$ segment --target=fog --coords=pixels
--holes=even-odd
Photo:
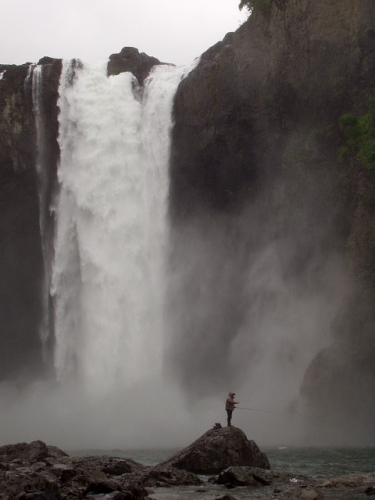
[[[298,254],[298,238],[303,238],[304,226],[296,228],[300,236],[294,239],[288,232],[282,237],[274,238],[260,206],[253,205],[240,216],[202,216],[175,228],[172,238],[172,269],[169,276],[169,310],[170,330],[167,340],[166,371],[169,376],[179,380],[191,404],[212,394],[223,399],[226,389],[235,391],[241,406],[255,409],[236,413],[237,425],[249,431],[251,438],[269,444],[285,443],[298,444],[311,442],[306,403],[300,396],[300,387],[307,367],[318,352],[333,341],[331,325],[346,294],[347,286],[342,259],[334,250],[322,253],[318,249],[320,241],[309,257]],[[319,439],[315,434],[313,442],[318,443]]]
[[[298,393],[304,374],[313,357],[331,342],[330,326],[343,299],[344,282],[342,264],[338,255],[325,256],[321,272],[316,272],[317,261],[311,258],[302,276],[290,270],[295,258],[292,240],[282,240],[265,245],[251,244],[261,224],[254,223],[252,230],[248,232],[248,212],[240,217],[201,218],[171,231],[169,239],[169,256],[166,277],[167,298],[163,315],[162,349],[151,350],[143,360],[130,359],[124,350],[119,357],[113,352],[113,365],[107,377],[100,366],[102,360],[94,357],[87,361],[90,365],[69,373],[61,380],[38,381],[18,388],[10,383],[0,385],[0,413],[2,417],[0,440],[2,444],[39,439],[66,450],[91,449],[178,448],[189,444],[217,422],[226,425],[225,402],[228,392],[234,391],[240,407],[235,410],[232,423],[240,428],[261,447],[278,445],[327,444],[327,435],[318,435],[310,427],[307,407]],[[336,444],[351,444],[340,432],[331,441]],[[130,380],[123,376],[130,361],[134,373]],[[114,366],[118,377],[112,377]]]

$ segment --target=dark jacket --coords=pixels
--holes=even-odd
[[[226,410],[233,411],[235,408],[235,404],[237,404],[239,403],[235,402],[232,396],[229,396],[226,401]]]

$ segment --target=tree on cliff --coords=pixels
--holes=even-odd
[[[339,121],[340,128],[346,137],[346,142],[340,150],[340,160],[347,158],[353,165],[357,159],[363,167],[369,170],[375,170],[375,96],[371,96],[368,100],[368,111],[365,115],[357,116],[350,113],[342,115]]]
[[[245,7],[250,13],[254,11],[265,13],[270,7],[273,2],[279,9],[284,9],[286,4],[289,0],[241,0],[239,6],[240,11]]]
[[[239,8],[241,11],[244,7],[245,8],[250,12],[254,10],[258,11],[262,11],[262,12],[266,10],[271,2],[268,0],[241,0],[240,5],[239,3]]]

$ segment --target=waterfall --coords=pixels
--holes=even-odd
[[[37,147],[36,168],[38,183],[39,209],[39,220],[44,272],[42,287],[42,319],[39,329],[39,335],[42,341],[44,356],[46,356],[46,343],[49,337],[51,327],[50,294],[51,272],[51,265],[52,253],[50,231],[49,227],[51,214],[49,204],[49,189],[48,168],[46,154],[46,128],[43,101],[43,92],[42,88],[43,76],[43,66],[32,64],[29,68],[27,76],[25,80],[25,88],[31,84],[32,92],[33,114],[34,114],[37,140]]]
[[[55,320],[55,367],[58,381],[78,373],[88,391],[93,387],[96,393],[108,393],[115,382],[126,388],[160,369],[163,334],[163,307],[165,280],[164,260],[168,233],[167,214],[169,140],[171,125],[171,111],[174,92],[188,69],[164,65],[155,67],[141,91],[135,78],[129,73],[106,77],[106,64],[83,64],[75,62],[64,62],[59,91],[59,141],[61,157],[58,173],[60,192],[56,213],[57,221],[51,294],[54,300]]]

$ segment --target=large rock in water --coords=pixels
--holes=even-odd
[[[144,81],[150,73],[151,69],[156,65],[163,64],[157,58],[149,56],[144,53],[139,53],[138,49],[131,47],[124,47],[120,53],[110,55],[107,67],[107,72],[108,76],[113,75],[117,75],[123,72],[131,72],[137,79],[140,85],[143,85]]]
[[[256,467],[264,469],[269,469],[270,465],[266,454],[261,451],[253,440],[248,440],[244,432],[238,428],[231,426],[218,429],[211,429],[204,434],[189,446],[185,448],[169,459],[161,464],[162,467],[169,466],[200,474],[216,474],[231,466],[243,466]]]

